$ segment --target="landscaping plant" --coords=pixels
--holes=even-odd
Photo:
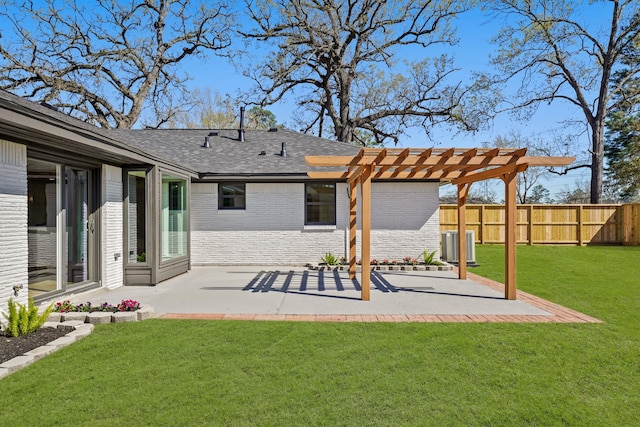
[[[8,315],[3,313],[8,323],[5,331],[9,336],[16,337],[34,332],[44,324],[53,308],[53,304],[49,305],[40,315],[38,308],[34,303],[31,296],[28,301],[28,306],[14,302],[12,297],[8,302]]]
[[[334,266],[339,265],[339,261],[338,257],[337,257],[330,252],[326,252],[324,256],[321,257],[321,262],[328,266]]]
[[[428,250],[424,250],[422,256],[423,254],[423,259],[425,263],[425,265],[433,265],[437,263],[434,259],[436,252],[435,250],[432,252],[430,254]]]
[[[131,299],[123,300],[115,306],[106,302],[95,306],[90,302],[83,304],[74,305],[68,300],[57,302],[53,308],[53,311],[61,313],[76,312],[111,312],[134,311],[140,309],[140,303]]]

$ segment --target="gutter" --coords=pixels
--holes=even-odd
[[[118,151],[125,151],[129,157],[145,163],[151,163],[183,171],[193,176],[199,175],[197,171],[148,153],[136,147],[131,146],[122,141],[102,133],[108,133],[110,129],[95,128],[95,130],[84,129],[81,127],[53,117],[53,115],[60,115],[66,119],[79,122],[86,126],[92,126],[59,112],[51,110],[44,113],[4,98],[0,98],[0,108],[4,110],[0,116],[0,122],[12,127],[24,130],[33,133],[42,133],[68,141],[91,146],[90,142],[98,143],[107,147],[93,146],[93,148],[119,155]],[[15,97],[24,102],[33,103],[21,97]],[[48,130],[43,128],[43,124],[55,128]],[[26,119],[34,120],[36,123],[28,123]],[[64,132],[55,132],[57,128]],[[72,135],[64,135],[65,131]],[[112,151],[108,148],[115,149]]]

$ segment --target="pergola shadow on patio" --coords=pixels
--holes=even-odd
[[[219,266],[215,267],[195,267],[188,273],[172,278],[152,287],[123,287],[112,290],[99,289],[74,297],[72,302],[116,303],[123,299],[133,299],[150,306],[162,317],[177,318],[281,320],[370,321],[490,321],[513,322],[588,321],[587,317],[564,308],[535,298],[526,301],[526,294],[518,293],[519,301],[504,300],[500,284],[481,283],[477,280],[459,280],[453,271],[375,271],[371,273],[372,292],[377,293],[370,303],[362,304],[360,297],[361,287],[359,281],[350,279],[348,273],[325,270],[314,271],[300,268],[284,267]],[[566,316],[557,317],[563,309]]]
[[[361,292],[361,287],[357,278],[349,279],[345,273],[341,273],[337,270],[327,270],[321,268],[314,271],[307,270],[299,271],[292,270],[284,271],[261,271],[241,290],[251,292],[273,292],[294,293],[311,296],[360,300],[359,296],[346,295],[355,292]],[[436,280],[441,284],[447,280],[455,280],[455,278],[436,273],[431,275],[427,273],[411,275],[407,272],[385,272],[371,270],[370,280],[374,290],[384,293],[410,292],[437,295],[445,295],[453,297],[476,298],[501,299],[501,296],[478,294],[475,290],[462,294],[440,286],[426,285],[431,280]],[[414,277],[419,278],[420,282],[414,280],[407,284],[407,277]],[[396,286],[391,281],[401,284]],[[217,290],[215,286],[210,290]]]

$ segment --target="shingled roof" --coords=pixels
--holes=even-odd
[[[68,139],[59,135],[48,135],[46,130],[33,127],[27,132],[12,124],[0,122],[0,137],[5,132],[33,145],[39,144],[43,149],[56,148],[86,156],[90,153],[84,151],[83,141],[94,144],[92,153],[117,164],[148,160],[183,169],[204,179],[222,178],[227,179],[251,177],[269,179],[306,179],[310,168],[305,161],[305,156],[322,155],[332,156],[343,155],[357,155],[359,147],[284,129],[258,130],[245,130],[244,141],[240,141],[237,129],[221,130],[199,129],[104,129],[84,122],[52,108],[0,90],[0,106],[23,117],[29,117],[54,129],[63,129],[71,132],[73,139]],[[286,145],[287,157],[281,156],[282,142]],[[202,147],[208,135],[210,148]]]
[[[240,140],[238,130],[183,129],[161,129],[133,130],[112,130],[108,132],[120,141],[149,153],[168,158],[185,167],[198,171],[202,179],[257,177],[286,178],[305,177],[310,168],[305,161],[305,156],[316,155],[356,155],[359,151],[359,147],[351,145],[283,129],[259,130],[245,130],[244,142]],[[286,147],[286,156],[281,156],[282,142]],[[204,147],[205,137],[208,137],[210,148]]]
[[[196,171],[180,165],[169,156],[162,156],[152,152],[148,152],[122,141],[110,130],[97,127],[77,119],[46,105],[37,103],[2,90],[0,90],[0,137],[28,145],[31,150],[48,153],[54,150],[58,153],[62,153],[70,157],[88,158],[94,157],[116,165],[125,164],[152,163],[183,170],[191,175],[197,175]]]

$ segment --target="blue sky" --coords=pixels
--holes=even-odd
[[[515,121],[507,114],[502,115],[479,133],[459,133],[453,128],[439,127],[432,130],[430,140],[421,129],[411,129],[407,135],[401,137],[398,147],[480,147],[485,142],[493,141],[498,135],[506,135],[513,130],[525,137],[551,138],[551,132],[562,129],[562,121],[573,118],[584,120],[577,108],[565,102],[557,101],[550,105],[541,105],[537,113],[526,122]],[[459,42],[455,47],[442,47],[455,58],[455,64],[461,70],[454,75],[457,81],[468,83],[473,71],[489,69],[489,57],[496,47],[490,44],[490,38],[496,35],[501,22],[497,20],[491,20],[478,9],[460,15],[455,23]],[[188,88],[209,88],[220,93],[233,95],[252,86],[252,82],[237,72],[227,59],[211,55],[207,60],[192,58],[181,64],[181,71],[186,73],[192,78],[188,83]],[[610,2],[606,1],[594,5],[584,1],[580,10],[588,26],[605,26],[608,13],[611,7]],[[564,177],[555,177],[543,183],[551,193],[555,194],[575,185],[576,181],[588,182],[590,176],[587,169],[582,169]],[[296,128],[291,116],[296,107],[294,102],[285,99],[277,104],[268,107],[276,116],[279,122],[283,123],[292,129]],[[412,48],[401,53],[405,58],[418,60],[425,56],[436,56],[432,49],[426,51],[421,48]],[[588,135],[584,135],[581,145],[586,152],[589,145]],[[244,2],[237,2],[236,9],[242,11],[244,7]],[[497,193],[499,198],[502,190],[498,189]],[[246,19],[240,14],[238,20]]]
[[[550,138],[552,132],[562,129],[563,121],[569,119],[584,119],[576,107],[560,100],[548,105],[541,105],[535,115],[525,122],[514,120],[507,113],[500,116],[485,129],[476,133],[459,133],[453,128],[440,127],[433,130],[431,139],[427,138],[421,129],[410,130],[406,136],[401,137],[398,147],[479,147],[485,142],[494,140],[497,135],[505,135],[512,131],[516,131],[523,136],[530,137]],[[479,10],[474,10],[460,16],[457,21],[459,43],[453,47],[447,47],[447,52],[455,57],[456,66],[461,69],[456,75],[459,80],[469,79],[473,71],[489,69],[489,56],[494,52],[495,46],[490,43],[490,38],[497,34],[501,22],[489,18]],[[248,89],[251,85],[251,81],[241,76],[225,59],[214,57],[204,61],[192,60],[186,68],[193,80],[188,83],[191,88],[210,88],[223,94],[234,94],[238,91]],[[553,176],[542,183],[553,195],[575,186],[576,182],[589,182],[590,175],[587,169],[581,169],[562,177]],[[293,102],[284,101],[268,107],[276,116],[278,121],[294,128],[291,119],[291,113],[296,108]],[[602,15],[602,8],[608,8],[607,4],[583,7],[583,13],[590,25],[602,25],[598,20],[598,15]],[[420,50],[414,49],[408,53],[418,59],[423,54]],[[588,135],[584,135],[581,146],[586,150],[589,145]],[[496,191],[499,200],[502,196],[502,190],[499,186]],[[425,55],[434,54],[426,51]]]

